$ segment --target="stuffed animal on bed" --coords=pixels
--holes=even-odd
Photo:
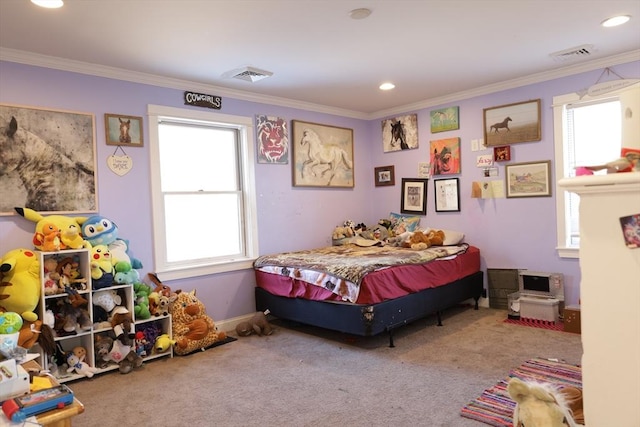
[[[509,382],[507,389],[509,395],[516,403],[513,415],[513,426],[540,427],[577,427],[584,426],[576,421],[584,422],[582,407],[582,393],[579,389],[572,387],[560,388],[548,383],[541,383],[530,381],[523,381],[513,376]]]
[[[184,292],[178,290],[172,297],[170,305],[170,311],[172,323],[173,338],[176,342],[174,349],[174,353],[178,355],[185,355],[197,350],[203,350],[215,343],[226,338],[226,333],[222,331],[218,331],[212,318],[207,315],[205,306],[196,296],[196,291]]]

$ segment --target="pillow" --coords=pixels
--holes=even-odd
[[[464,233],[458,231],[442,229],[434,228],[430,228],[425,230],[427,234],[430,229],[436,230],[440,230],[444,232],[445,237],[443,243],[444,246],[457,245],[463,241],[465,236]]]
[[[389,216],[391,223],[391,230],[396,234],[400,234],[405,231],[413,232],[417,230],[420,224],[421,217],[417,216],[407,215],[391,212]],[[401,226],[405,229],[399,233],[396,233],[396,229]]]

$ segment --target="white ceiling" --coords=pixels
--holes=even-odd
[[[221,95],[250,93],[324,106],[356,115],[375,116],[466,93],[512,81],[550,77],[581,67],[593,69],[606,58],[640,59],[640,0],[202,0],[66,0],[63,9],[49,10],[36,7],[27,0],[0,0],[0,59],[87,71],[97,69],[136,80],[166,78],[185,90],[207,88],[206,94]],[[227,71],[249,66],[273,72],[273,76],[254,83],[222,77]],[[593,45],[592,53],[561,62],[555,61],[549,54],[585,45]],[[615,14],[632,14],[631,22],[616,28],[602,28],[600,22]],[[354,20],[348,16],[351,9],[369,7],[373,12],[366,20]],[[394,81],[396,89],[387,93],[377,89],[384,81]]]

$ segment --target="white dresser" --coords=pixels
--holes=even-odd
[[[582,361],[583,373],[584,412],[587,427],[640,427],[640,250],[626,247],[619,218],[640,213],[640,172],[632,172],[606,175],[565,178],[558,182],[560,189],[577,193],[580,197],[580,213],[581,323],[583,351]]]

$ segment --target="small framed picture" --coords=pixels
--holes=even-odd
[[[401,212],[401,213],[412,214],[426,215],[427,185],[428,179],[412,178],[402,178]]]
[[[143,117],[112,114],[105,114],[105,121],[106,143],[108,145],[135,147],[143,147]]]
[[[459,178],[451,178],[447,179],[440,179],[434,180],[435,200],[435,208],[436,212],[460,212],[460,206],[459,183]]]
[[[507,184],[507,198],[551,196],[551,182],[550,177],[551,172],[550,167],[551,161],[540,161],[534,162],[507,164],[505,168],[505,172]]]
[[[374,171],[375,187],[382,186],[395,186],[394,166],[393,165],[389,166],[376,167]]]
[[[510,161],[511,159],[511,147],[507,145],[508,146],[500,146],[494,147],[493,152],[494,150],[494,161],[497,162]]]

